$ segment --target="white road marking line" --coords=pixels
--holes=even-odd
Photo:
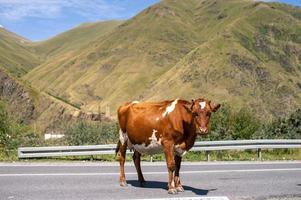
[[[30,163],[0,163],[0,167],[105,167],[118,166],[119,168],[119,163],[115,162],[101,163],[94,163],[84,162],[82,163]],[[230,162],[225,161],[223,162],[215,161],[213,162],[183,162],[182,161],[181,166],[194,166],[198,165],[202,166],[223,165],[263,165],[280,164],[278,165],[285,164],[301,164],[301,162],[299,161],[249,161],[236,161],[228,161]],[[146,166],[166,166],[166,162],[141,162],[141,165]],[[134,163],[128,162],[126,162],[125,166],[134,166]]]
[[[229,198],[225,196],[214,196],[210,197],[184,197],[168,198],[161,198],[145,199],[133,199],[136,200],[229,200]]]
[[[197,174],[202,173],[200,174],[213,173],[219,173],[238,172],[263,172],[292,171],[301,171],[301,168],[284,168],[280,169],[257,169],[237,170],[214,170],[194,171],[182,171],[179,173],[184,174]],[[39,173],[33,174],[24,173],[14,174],[0,174],[0,177],[4,177],[25,176],[102,176],[115,175],[119,175],[119,173],[110,172],[108,173],[49,173],[37,174]],[[167,172],[145,172],[142,174],[151,175],[156,175],[167,174]],[[136,175],[136,172],[127,172],[129,173],[124,173],[127,175]]]

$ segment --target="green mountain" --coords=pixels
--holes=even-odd
[[[187,0],[183,1],[165,0],[146,9],[134,17],[126,21],[112,21],[84,24],[43,42],[31,42],[5,30],[0,28],[0,67],[15,75],[20,76],[44,95],[48,94],[52,96],[88,111],[97,111],[102,106],[109,106],[113,112],[123,102],[135,100],[157,100],[179,98],[189,99],[201,96],[207,97],[215,101],[228,103],[235,108],[247,107],[262,119],[267,119],[277,116],[283,116],[301,106],[301,9],[296,7],[278,3],[269,3],[250,0]]]
[[[41,90],[57,95],[85,109],[95,110],[100,106],[109,106],[114,110],[123,102],[134,100],[154,100],[175,98],[180,97],[188,99],[203,96],[222,102],[226,102],[237,108],[247,107],[254,111],[259,117],[266,118],[285,115],[301,105],[301,9],[283,4],[258,2],[251,0],[193,0],[179,1],[165,0],[146,9],[137,15],[98,37],[87,45],[74,52],[72,47],[75,43],[64,44],[63,34],[48,41],[39,44],[45,55],[50,56],[56,54],[55,59],[51,58],[25,75],[24,78]],[[66,32],[71,35],[85,35],[78,33],[85,30],[85,25],[75,34],[73,30]],[[51,41],[56,41],[55,46]],[[43,43],[47,48],[43,48]]]
[[[63,121],[75,120],[79,118],[82,120],[94,120],[99,118],[99,113],[89,113],[80,111],[77,106],[64,99],[50,93],[38,90],[26,81],[19,78],[38,65],[45,63],[51,58],[55,59],[59,57],[67,57],[72,55],[74,51],[79,51],[100,36],[108,32],[122,22],[116,21],[108,21],[106,22],[100,22],[83,24],[71,30],[48,40],[41,42],[32,42],[0,27],[0,100],[4,100],[8,104],[8,108],[18,122],[28,124],[32,124],[36,129],[44,132],[54,130]]]
[[[72,29],[47,40],[39,42],[32,42],[16,34],[9,31],[4,28],[0,28],[0,67],[6,70],[19,78],[37,66],[46,63],[50,59],[60,59],[54,56],[64,57],[66,58],[78,54],[81,49],[86,47],[99,37],[106,33],[111,31],[115,27],[119,25],[122,21],[103,21],[105,22],[86,23]]]
[[[79,111],[77,108],[69,104],[65,103],[42,92],[36,90],[26,83],[15,78],[8,73],[1,69],[0,70],[0,100],[7,102],[8,110],[14,117],[17,122],[24,124],[29,124],[33,125],[36,130],[44,131],[48,131],[52,130],[57,126],[59,122],[70,119],[73,114]]]
[[[77,55],[79,53],[78,50],[84,49],[88,47],[89,45],[93,44],[96,39],[109,32],[113,29],[122,23],[122,21],[117,21],[111,20],[109,21],[103,21],[92,23],[85,23],[78,26],[68,31],[62,33],[54,37],[44,41],[32,43],[32,47],[41,55],[50,59],[57,55],[60,56],[68,56],[73,53],[77,51]]]
[[[30,41],[7,30],[3,28],[0,28],[0,68],[5,69],[11,73],[19,77],[23,75],[41,63],[39,56],[34,53],[34,48],[33,50],[30,46],[29,48]]]
[[[211,38],[197,47],[180,59],[170,70],[155,81],[150,89],[145,91],[145,99],[156,99],[165,96],[169,98],[177,96],[183,96],[190,99],[198,93],[220,101],[225,101],[234,107],[247,107],[260,117],[265,119],[275,116],[283,116],[301,106],[301,9],[282,4],[247,1],[230,1],[234,3],[232,7],[227,7],[229,1],[206,1],[202,7],[202,16],[207,18],[212,13],[210,20],[220,20],[217,31],[211,33]],[[210,22],[211,26],[215,22]]]

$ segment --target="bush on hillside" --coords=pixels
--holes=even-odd
[[[211,132],[208,136],[210,140],[232,140],[247,139],[251,139],[253,134],[260,128],[260,123],[248,109],[242,109],[238,111],[234,111],[229,105],[226,104],[221,107],[219,111],[213,114],[211,120]]]
[[[13,151],[15,151],[18,147],[23,146],[36,146],[40,144],[42,140],[41,139],[39,135],[33,132],[29,126],[22,124],[20,124],[13,120],[13,119],[9,114],[6,109],[5,103],[1,101],[0,102],[0,150],[8,155],[8,152]]]
[[[288,117],[274,120],[271,124],[263,125],[261,129],[256,132],[253,137],[255,139],[301,139],[301,109],[299,109],[294,112]]]
[[[117,141],[117,123],[115,122],[110,122],[92,123],[80,121],[81,122],[76,122],[71,124],[66,127],[65,132],[66,137],[65,139],[67,144],[70,145],[91,145],[112,143],[116,143]]]

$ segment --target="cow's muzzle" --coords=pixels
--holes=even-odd
[[[198,134],[202,134],[201,135],[209,133],[208,132],[208,128],[204,128],[200,127],[198,131]]]

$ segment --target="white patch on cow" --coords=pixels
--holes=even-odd
[[[160,118],[158,117],[157,116],[156,121],[159,121]]]
[[[122,145],[128,140],[128,137],[127,133],[123,133],[121,129],[119,131],[119,139]]]
[[[174,110],[177,103],[178,99],[175,100],[167,107],[165,111],[162,115],[164,117],[168,114],[172,112]]]
[[[155,129],[153,129],[152,136],[148,139],[152,142],[150,143],[157,142],[158,141],[156,135],[155,135],[158,131]]]
[[[203,101],[198,104],[202,107],[200,108],[203,109],[206,107],[206,102],[204,101]]]
[[[175,154],[181,157],[185,155],[187,152],[187,151],[182,149],[180,146],[181,145],[176,145],[174,149]]]
[[[132,147],[140,153],[143,154],[147,154],[151,155],[164,152],[163,151],[163,148],[161,142],[161,138],[158,140],[156,136],[157,130],[153,129],[152,135],[153,136],[149,137],[150,143],[147,147],[145,144],[146,143],[132,145],[134,146]]]
[[[140,102],[138,101],[132,101],[132,104],[136,104]]]

